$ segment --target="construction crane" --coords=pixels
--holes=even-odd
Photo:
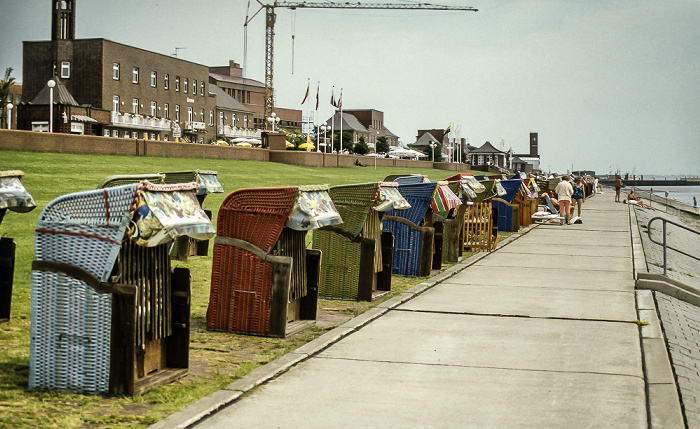
[[[264,111],[263,122],[274,111],[273,73],[274,53],[274,29],[276,17],[275,8],[283,8],[295,10],[303,8],[312,9],[392,9],[401,10],[470,11],[475,12],[479,9],[463,6],[453,6],[437,5],[426,3],[362,3],[358,2],[354,3],[314,2],[303,2],[275,1],[271,4],[264,4],[260,0],[256,0],[261,8],[251,17],[246,16],[244,26],[246,30],[249,23],[262,9],[266,9],[266,35],[265,58],[265,76]]]

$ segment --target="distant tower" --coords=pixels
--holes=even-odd
[[[61,40],[73,40],[75,37],[75,0],[53,0],[51,41]]]
[[[538,157],[538,133],[530,133],[530,157]]]

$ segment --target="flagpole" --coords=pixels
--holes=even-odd
[[[342,87],[341,89],[339,101],[340,119],[340,137],[339,135],[340,141],[340,145],[339,143],[340,149],[340,153],[342,153],[343,149],[342,145],[343,143],[343,127],[342,106]]]
[[[318,117],[319,101],[320,80],[318,83],[317,81],[317,93],[315,111],[315,117]],[[319,123],[316,127],[316,152],[320,152],[319,136],[320,132],[320,121]]]
[[[331,152],[333,151],[334,145],[334,127],[335,111],[334,98],[334,94],[333,89],[334,91],[334,87],[333,85],[331,101],[331,105],[334,106],[334,107],[332,111],[333,115],[332,116],[331,137]]]

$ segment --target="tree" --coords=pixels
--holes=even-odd
[[[427,157],[428,155],[428,159],[434,162],[442,162],[442,144],[436,142],[434,149],[429,145],[421,146],[413,149],[423,152]]]
[[[369,153],[369,148],[365,140],[364,136],[360,136],[359,139],[358,143],[354,145],[353,151],[355,154],[362,155]]]
[[[388,140],[386,136],[381,136],[377,138],[377,139],[375,147],[375,152],[384,154],[389,152],[390,150],[390,146],[388,142]]]
[[[4,79],[0,83],[0,124],[4,129],[6,126],[7,114],[6,110],[6,106],[9,100],[10,93],[10,89],[14,83],[15,78],[11,76],[13,69],[12,67],[7,67],[5,71]]]
[[[353,140],[353,136],[352,132],[348,131],[343,131],[342,149],[345,150],[347,149],[349,152],[353,152],[353,147],[354,145],[352,141]],[[340,152],[340,140],[339,135],[340,135],[339,131],[334,133],[333,142],[333,149]]]

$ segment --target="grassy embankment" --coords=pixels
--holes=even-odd
[[[328,168],[315,168],[251,161],[87,155],[0,151],[0,170],[19,169],[26,173],[23,183],[38,205],[32,212],[23,214],[8,212],[0,228],[0,234],[14,238],[17,248],[11,316],[10,322],[0,324],[0,427],[141,427],[153,423],[222,387],[256,368],[302,345],[343,321],[378,304],[320,300],[319,308],[327,322],[283,339],[274,339],[207,331],[205,327],[205,314],[208,302],[211,267],[211,250],[209,257],[195,258],[185,262],[173,261],[173,266],[189,267],[193,276],[192,325],[190,355],[190,375],[178,382],[156,388],[139,397],[107,397],[83,395],[60,391],[31,391],[27,389],[28,379],[30,332],[30,267],[33,256],[34,229],[41,210],[56,197],[73,192],[94,189],[109,175],[191,170],[216,170],[226,193],[209,195],[204,203],[205,208],[213,211],[214,220],[225,195],[239,188],[317,184],[334,184],[355,183],[381,180],[388,175],[402,173],[423,173],[435,180],[450,176],[451,172],[440,170],[380,167]],[[391,296],[419,283],[422,279],[393,276]]]

